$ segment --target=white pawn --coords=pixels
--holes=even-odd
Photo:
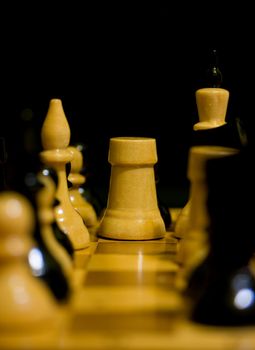
[[[15,192],[0,192],[0,195],[0,289],[0,349],[7,349],[5,339],[8,344],[15,341],[16,337],[28,335],[45,335],[45,332],[50,332],[56,328],[56,322],[59,317],[59,309],[53,296],[44,283],[44,282],[32,276],[30,268],[27,260],[29,251],[33,244],[32,238],[31,238],[35,222],[34,213],[30,202],[22,195]]]
[[[69,190],[69,194],[71,202],[74,207],[82,217],[87,228],[90,233],[95,235],[98,226],[98,222],[96,213],[93,207],[89,202],[84,199],[79,191],[80,186],[85,183],[86,179],[85,176],[80,173],[82,169],[83,165],[83,159],[82,152],[77,149],[77,148],[73,146],[69,146],[68,149],[72,153],[73,157],[71,164],[71,170],[68,176],[68,180],[71,182],[72,186]]]
[[[56,199],[60,202],[55,208],[55,213],[56,221],[62,232],[68,235],[73,245],[74,250],[77,250],[89,247],[90,243],[89,233],[81,217],[72,205],[69,196],[66,172],[66,164],[72,160],[72,153],[67,149],[70,141],[70,128],[63,109],[62,102],[60,99],[52,99],[50,102],[48,112],[44,121],[41,132],[42,145],[44,149],[40,154],[42,162],[56,171],[58,178],[58,186],[56,192]]]
[[[152,138],[125,137],[110,138],[109,159],[111,166],[111,175],[107,206],[99,226],[98,235],[108,238],[124,240],[145,240],[161,238],[165,235],[165,226],[158,207],[155,181],[154,166],[157,161],[156,140]]]

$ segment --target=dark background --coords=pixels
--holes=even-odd
[[[116,136],[147,136],[156,138],[158,155],[157,173],[159,177],[159,193],[169,206],[183,205],[187,199],[188,183],[186,177],[187,155],[191,140],[193,124],[198,120],[195,101],[195,90],[204,86],[204,80],[210,51],[215,47],[218,51],[219,65],[223,75],[222,87],[231,91],[227,119],[240,118],[248,131],[250,141],[253,137],[254,102],[254,33],[252,12],[234,4],[224,10],[221,3],[214,2],[213,6],[190,5],[180,2],[177,9],[172,7],[171,2],[159,3],[118,2],[114,4],[91,2],[75,2],[53,6],[37,1],[36,5],[26,4],[12,6],[1,10],[1,115],[0,136],[5,137],[8,160],[6,165],[7,181],[10,188],[14,188],[22,170],[29,168],[41,150],[40,131],[51,98],[61,98],[71,130],[71,143],[83,142],[86,146],[88,181],[105,201],[109,182],[110,166],[107,161],[109,138]]]

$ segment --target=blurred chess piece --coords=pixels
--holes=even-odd
[[[253,208],[247,200],[247,196],[253,198],[255,193],[254,180],[254,167],[247,164],[248,159],[244,153],[228,157],[209,160],[206,167],[206,179],[208,190],[207,208],[209,220],[209,224],[207,229],[209,244],[209,252],[205,260],[195,268],[189,279],[189,283],[185,294],[190,298],[190,316],[192,320],[200,323],[221,326],[246,326],[255,324],[255,278],[250,266],[250,260],[255,250],[255,238],[252,230],[253,222]]]
[[[226,121],[226,117],[229,99],[229,91],[225,89],[221,88],[222,80],[222,74],[218,65],[218,56],[216,50],[212,50],[209,65],[206,74],[206,81],[204,84],[209,86],[197,90],[195,94],[199,121],[193,126],[193,130],[191,146],[219,146],[240,149],[246,144],[245,132],[239,119],[236,119],[234,122]],[[175,224],[174,231],[174,235],[178,238],[184,237],[189,228],[190,203],[188,201],[184,207],[180,212]]]
[[[53,180],[50,175],[49,169],[43,168],[37,175],[38,181],[42,186],[36,194],[36,199],[39,222],[41,234],[43,240],[49,251],[55,258],[61,267],[64,275],[67,281],[71,281],[73,273],[73,263],[72,259],[63,245],[56,238],[53,226],[55,219],[53,208],[53,202],[54,200],[56,187]],[[58,284],[62,284],[58,282]]]
[[[219,127],[226,124],[225,120],[227,109],[229,97],[229,91],[225,89],[219,88],[203,88],[196,91],[196,100],[199,118],[199,122],[193,126],[194,130],[207,130],[213,128]]]
[[[0,316],[0,341],[1,349],[6,349],[4,339],[8,342],[15,342],[15,336],[36,335],[40,335],[44,337],[55,329],[59,315],[59,309],[56,302],[46,286],[42,281],[33,277],[27,263],[27,255],[33,244],[31,236],[34,228],[34,214],[33,209],[29,201],[22,195],[16,192],[6,191],[0,192],[0,258],[1,262],[0,279],[0,307],[1,311]]]
[[[47,167],[42,167],[37,174],[38,181],[42,183],[43,187],[45,187],[43,193],[47,194],[47,192],[50,197],[51,196],[52,192],[54,196],[51,203],[53,212],[54,212],[55,208],[55,207],[59,205],[59,202],[55,197],[56,188],[58,187],[58,178],[55,170],[51,168]],[[59,226],[54,214],[54,217],[51,223],[51,226],[54,233],[54,235],[56,239],[64,248],[70,257],[72,259],[73,259],[74,251],[73,246],[69,238],[69,236],[64,233]]]
[[[227,117],[227,113],[230,93],[227,89],[222,88],[222,83],[223,79],[221,71],[219,67],[218,56],[217,50],[213,49],[210,53],[209,64],[206,74],[206,80],[204,83],[204,87],[199,89],[195,93],[199,121],[193,125],[192,145],[213,145],[238,148],[244,146],[247,142],[246,132],[242,120],[239,118]]]
[[[92,173],[89,165],[88,154],[87,150],[88,148],[85,144],[81,143],[77,143],[73,146],[78,149],[78,151],[82,153],[83,162],[83,166],[80,173],[85,177],[85,182],[80,186],[79,187],[79,191],[82,197],[93,206],[94,210],[96,213],[98,220],[99,221],[103,214],[105,207],[105,205],[97,192],[93,184],[93,173]]]
[[[186,212],[185,225],[185,235],[181,237],[177,259],[181,266],[178,282],[180,289],[185,288],[185,285],[192,270],[207,256],[208,250],[208,246],[207,227],[209,223],[207,208],[207,198],[206,167],[207,161],[211,159],[224,158],[231,156],[240,152],[237,149],[217,146],[194,146],[190,148],[188,163],[188,172],[187,176],[190,182],[189,200],[185,208]]]
[[[56,193],[56,199],[60,202],[55,208],[55,214],[58,224],[62,231],[68,235],[73,245],[74,250],[77,250],[89,247],[90,243],[89,233],[80,215],[73,207],[69,197],[66,172],[66,164],[72,161],[72,155],[68,148],[70,140],[70,128],[63,109],[61,100],[57,99],[52,99],[50,102],[48,111],[41,130],[41,138],[44,151],[40,152],[40,157],[43,163],[48,166],[53,168],[56,172],[58,177],[58,187]]]
[[[82,184],[84,184],[86,180],[85,176],[80,173],[83,167],[83,157],[81,152],[77,148],[73,146],[69,146],[68,149],[71,153],[73,157],[71,164],[71,168],[70,172],[68,176],[68,180],[71,184],[71,187],[69,189],[69,196],[72,204],[75,209],[81,216],[90,234],[95,236],[98,226],[98,222],[96,213],[93,207],[81,194],[79,190]]]
[[[218,54],[216,49],[210,50],[210,55],[208,65],[206,72],[206,80],[204,83],[206,87],[197,90],[195,96],[196,94],[196,100],[199,119],[199,122],[193,126],[194,130],[206,130],[218,127],[226,124],[226,121],[225,121],[229,97],[229,91],[221,88],[223,78],[219,65]]]
[[[186,234],[189,229],[190,211],[191,201],[189,198],[186,204],[181,210],[178,216],[174,225],[174,236],[179,239],[184,238]]]
[[[26,196],[29,200],[34,209],[35,215],[35,228],[33,234],[34,244],[29,252],[28,257],[29,264],[33,275],[43,280],[58,301],[64,304],[69,300],[70,292],[70,285],[69,280],[71,277],[71,268],[66,259],[71,259],[67,256],[64,262],[63,259],[64,249],[59,243],[54,236],[51,225],[52,220],[54,220],[54,216],[53,207],[51,206],[55,193],[55,187],[45,179],[43,175],[26,169],[27,171],[20,182],[19,192]],[[62,254],[61,256],[60,250],[62,250]],[[44,185],[50,185],[47,187]]]
[[[116,137],[110,139],[109,156],[109,161],[111,165],[111,173],[107,207],[98,229],[98,235],[108,238],[124,240],[147,240],[165,237],[165,226],[158,207],[155,181],[154,166],[157,161],[156,143],[155,139],[150,138],[128,137]]]

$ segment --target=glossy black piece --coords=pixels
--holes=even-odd
[[[49,251],[47,246],[43,240],[40,231],[39,225],[38,224],[34,233],[34,237],[36,241],[37,245],[29,252],[28,258],[28,262],[31,269],[33,275],[41,279],[45,282],[56,299],[60,302],[67,302],[70,296],[70,292],[71,292],[69,283],[60,265],[53,255]],[[33,261],[32,255],[37,256]],[[39,266],[37,261],[40,261]]]
[[[208,235],[210,247],[209,254],[203,263],[197,267],[191,276],[185,294],[190,300],[192,305],[190,317],[193,321],[209,325],[228,326],[242,326],[255,324],[255,279],[250,267],[250,260],[255,251],[255,236],[253,231],[254,219],[253,207],[249,201],[249,197],[254,198],[255,193],[254,176],[249,151],[242,150],[241,154],[219,159],[209,160],[207,166],[208,198],[207,204],[210,221],[208,229]]]
[[[61,230],[56,221],[55,220],[52,224],[52,228],[55,236],[57,240],[66,250],[71,257],[73,257],[74,253],[74,249],[72,244],[67,234],[66,234]],[[46,167],[44,167],[43,170],[44,176],[50,176],[54,182],[57,189],[58,182],[58,178],[56,173],[54,169]],[[59,205],[59,200],[55,198],[53,204],[53,208]],[[70,170],[70,166],[66,167],[66,173],[68,174]]]
[[[35,228],[33,234],[35,244],[28,254],[28,263],[31,269],[32,274],[44,281],[58,302],[67,302],[71,292],[69,283],[60,264],[50,251],[47,246],[43,238],[38,218],[38,210],[35,197],[37,192],[45,185],[38,180],[37,173],[32,171],[27,173],[22,177],[21,175],[19,184],[15,190],[16,190],[26,196],[34,207],[35,217]]]

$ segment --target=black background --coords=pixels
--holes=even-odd
[[[223,75],[223,87],[230,91],[227,121],[237,117],[243,121],[252,140],[254,132],[253,124],[255,91],[254,80],[254,32],[252,14],[247,7],[232,4],[224,10],[221,3],[215,2],[209,6],[180,3],[177,9],[172,7],[171,2],[159,3],[117,2],[113,4],[82,1],[52,6],[42,2],[12,6],[1,10],[1,120],[0,135],[5,138],[8,155],[7,174],[9,186],[14,188],[21,171],[29,167],[41,149],[40,131],[51,98],[61,98],[71,130],[71,143],[81,142],[86,144],[88,180],[106,198],[110,167],[107,161],[109,138],[116,136],[142,136],[155,137],[157,142],[158,158],[157,170],[159,178],[159,191],[169,205],[183,205],[186,199],[188,184],[186,178],[187,153],[190,145],[193,124],[198,120],[195,102],[195,90],[203,87],[210,49],[217,48],[219,56],[219,65]]]

